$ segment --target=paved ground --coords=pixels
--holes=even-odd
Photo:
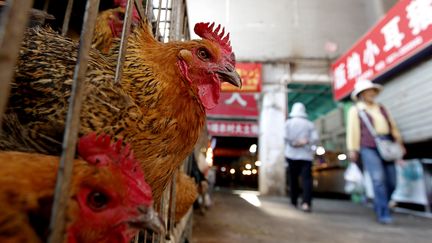
[[[227,243],[284,242],[307,243],[315,242],[326,243],[432,243],[432,220],[404,214],[395,214],[395,224],[386,227],[375,222],[371,208],[353,204],[349,201],[322,199],[314,200],[314,211],[310,214],[302,212],[290,206],[288,198],[276,197],[260,197],[256,200],[256,193],[243,191],[236,191],[232,192],[215,192],[214,197],[214,206],[203,215],[195,210],[192,238],[192,243]],[[247,202],[244,197],[253,203],[262,205],[257,207]]]

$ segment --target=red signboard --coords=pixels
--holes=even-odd
[[[222,91],[229,92],[261,92],[262,74],[262,65],[259,63],[236,63],[236,70],[239,74],[242,80],[242,88],[240,89],[230,84],[226,83],[222,83]]]
[[[237,117],[246,118],[258,118],[257,94],[249,93],[240,93],[234,92],[232,93],[221,93],[221,96],[219,100],[219,104],[214,108],[206,112],[208,117],[231,118],[239,118]]]
[[[344,98],[352,91],[356,81],[363,79],[368,79],[372,80],[383,74],[414,55],[425,48],[432,44],[432,0],[400,0],[387,14],[344,55],[332,64],[332,71],[334,80],[333,85],[334,96],[336,100]]]
[[[211,136],[215,136],[238,137],[258,137],[258,122],[236,121],[232,121],[212,120],[208,120],[207,123],[208,132]]]

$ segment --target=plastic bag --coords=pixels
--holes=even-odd
[[[363,175],[356,163],[350,163],[345,172],[344,171],[345,187],[345,192],[351,194],[359,192],[362,192],[364,188],[363,179]]]

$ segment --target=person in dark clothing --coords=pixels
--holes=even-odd
[[[288,119],[285,124],[285,132],[284,136],[285,142],[285,156],[289,167],[291,203],[296,207],[297,207],[299,192],[299,185],[298,178],[302,177],[303,195],[301,207],[302,211],[310,212],[312,203],[312,174],[311,176],[312,161],[314,157],[314,152],[311,145],[315,145],[318,141],[318,134],[313,123],[307,119],[307,115],[303,103],[295,103],[293,106]]]

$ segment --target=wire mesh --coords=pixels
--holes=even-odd
[[[78,137],[79,121],[81,108],[84,97],[84,84],[89,58],[89,51],[91,47],[91,43],[97,16],[99,4],[99,0],[88,0],[86,6],[84,17],[83,28],[81,34],[79,51],[74,73],[73,78],[71,97],[67,115],[64,136],[62,145],[63,149],[57,175],[54,198],[54,203],[50,223],[50,235],[48,239],[49,243],[63,242],[65,237],[64,232],[66,221],[66,215],[65,215],[69,193],[69,189],[73,166],[73,160],[75,156],[75,148]]]
[[[13,74],[15,62],[18,56],[21,41],[23,37],[26,24],[28,20],[28,13],[32,5],[33,1],[19,0],[14,1],[9,1],[2,11],[2,15],[0,30],[0,107],[0,129],[3,115],[9,94],[10,90],[10,84]]]
[[[71,16],[73,5],[73,0],[68,0],[68,4],[67,5],[66,10],[62,27],[62,34],[64,37],[67,33],[69,28],[69,24]]]
[[[83,87],[82,82],[85,77],[88,59],[88,53],[90,48],[100,0],[88,0],[86,7],[80,39],[80,45],[78,58],[74,72],[72,96],[67,117],[61,161],[59,167],[55,193],[54,204],[51,217],[49,242],[64,242],[64,212],[65,211],[73,159],[75,152],[75,146],[77,139],[81,104],[83,100]],[[162,42],[167,42],[171,40],[185,40],[188,36],[186,5],[184,0],[175,1],[171,0],[145,0],[145,6],[142,5],[143,1],[137,0],[128,0],[121,37],[121,41],[115,77],[115,82],[121,82],[122,70],[127,48],[127,41],[131,24],[132,8],[134,4],[141,18],[146,17],[150,20],[155,30],[155,37]],[[9,9],[3,11],[0,29],[0,66],[2,71],[0,75],[0,119],[7,101],[10,81],[12,77],[15,63],[28,17],[28,13],[34,1],[22,0],[9,1],[11,4]],[[172,236],[175,228],[176,182],[176,173],[166,189],[160,202],[155,205],[160,215],[166,223],[166,233],[160,235],[146,231],[141,233],[134,237],[133,242],[178,242]],[[61,34],[64,36],[68,34],[73,10],[74,0],[68,0],[61,27]],[[46,0],[42,10],[48,11],[51,0]],[[13,23],[13,28],[7,25]]]
[[[121,40],[119,49],[119,53],[117,61],[115,76],[114,82],[116,83],[120,83],[120,81],[123,71],[124,62],[126,54],[126,49],[128,41],[128,38],[130,31],[132,16],[132,12],[134,4],[133,5],[133,0],[128,0],[127,2],[126,9],[126,13],[124,19],[123,27],[122,29]]]

